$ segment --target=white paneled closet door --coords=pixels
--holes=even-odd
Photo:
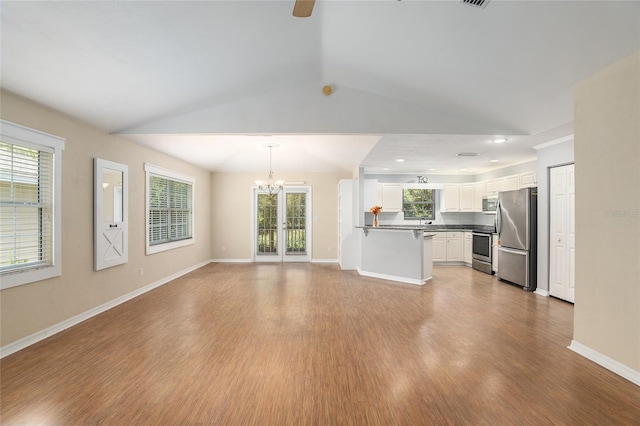
[[[550,229],[549,248],[550,258],[549,271],[550,295],[573,303],[575,299],[575,181],[574,164],[550,168],[550,198],[549,202],[550,214]]]

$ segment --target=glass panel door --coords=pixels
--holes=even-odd
[[[310,261],[311,257],[310,248],[311,235],[310,228],[310,188],[286,188],[277,194],[271,195],[257,191],[254,198],[255,215],[254,220],[255,238],[254,245],[255,261],[277,262],[282,261],[303,262]]]
[[[306,255],[306,193],[286,193],[286,255]]]
[[[274,261],[280,261],[281,257],[278,248],[278,236],[279,232],[278,225],[278,204],[279,194],[273,195],[262,193],[258,193],[256,198],[257,208],[257,218],[256,227],[257,229],[256,252],[257,257],[263,258],[255,260]]]

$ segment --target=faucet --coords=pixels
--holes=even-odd
[[[426,222],[427,218],[426,217],[423,217],[419,218],[419,226],[422,226],[423,224],[423,220],[425,221],[424,224],[425,225],[431,224],[433,222],[428,222],[428,223]]]

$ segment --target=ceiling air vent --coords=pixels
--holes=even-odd
[[[484,8],[490,0],[459,0],[460,3],[475,7]]]
[[[477,156],[480,154],[476,152],[462,152],[457,154],[455,154],[459,157],[472,157]]]

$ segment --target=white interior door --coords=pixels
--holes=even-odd
[[[574,165],[550,168],[550,198],[549,202],[550,216],[549,224],[550,228],[549,243],[550,262],[549,267],[550,274],[549,279],[551,295],[574,303],[575,289],[575,192]]]
[[[128,259],[128,166],[126,165],[96,158],[94,162],[94,269],[98,270],[126,263]]]
[[[278,193],[270,195],[254,189],[254,198],[253,239],[254,257],[255,262],[306,262],[311,260],[311,191],[309,187],[286,187]]]

